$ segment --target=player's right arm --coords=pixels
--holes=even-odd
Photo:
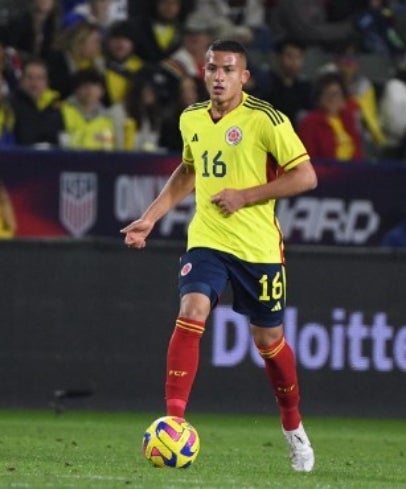
[[[146,239],[153,229],[156,222],[161,218],[187,196],[193,190],[195,183],[195,175],[193,166],[181,163],[175,170],[170,177],[157,198],[153,201],[140,218],[134,221],[120,231],[125,235],[125,244],[130,247],[140,249],[145,247],[146,243]]]

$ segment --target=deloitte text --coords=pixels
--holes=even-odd
[[[396,328],[388,324],[386,312],[376,312],[369,323],[364,319],[364,313],[360,311],[348,311],[338,308],[332,310],[329,325],[316,322],[298,323],[298,308],[288,307],[285,314],[285,332],[287,340],[295,351],[298,365],[310,370],[316,370],[326,368],[337,371],[347,369],[355,371],[373,371],[388,372],[396,370],[406,371],[406,326]],[[249,325],[246,318],[234,312],[230,306],[220,306],[215,309],[213,316],[213,341],[212,364],[218,367],[233,367],[247,360],[263,367],[263,360],[259,355],[250,337]]]

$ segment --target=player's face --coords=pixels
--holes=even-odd
[[[205,74],[205,82],[212,101],[219,104],[234,103],[237,105],[241,102],[241,94],[243,85],[249,80],[249,72],[246,67],[246,63],[245,59],[241,54],[237,53],[221,51],[213,51],[209,50],[206,57]]]

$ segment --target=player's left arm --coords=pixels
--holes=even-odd
[[[294,196],[313,189],[317,186],[317,175],[309,159],[288,170],[275,179],[265,184],[260,185],[243,189],[224,189],[212,197],[212,202],[219,206],[222,211],[226,214],[230,214],[245,206],[253,205],[270,200]]]

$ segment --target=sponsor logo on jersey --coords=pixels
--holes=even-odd
[[[237,145],[242,139],[242,132],[240,128],[236,126],[233,126],[227,130],[225,137],[226,138],[226,142],[230,145]]]

